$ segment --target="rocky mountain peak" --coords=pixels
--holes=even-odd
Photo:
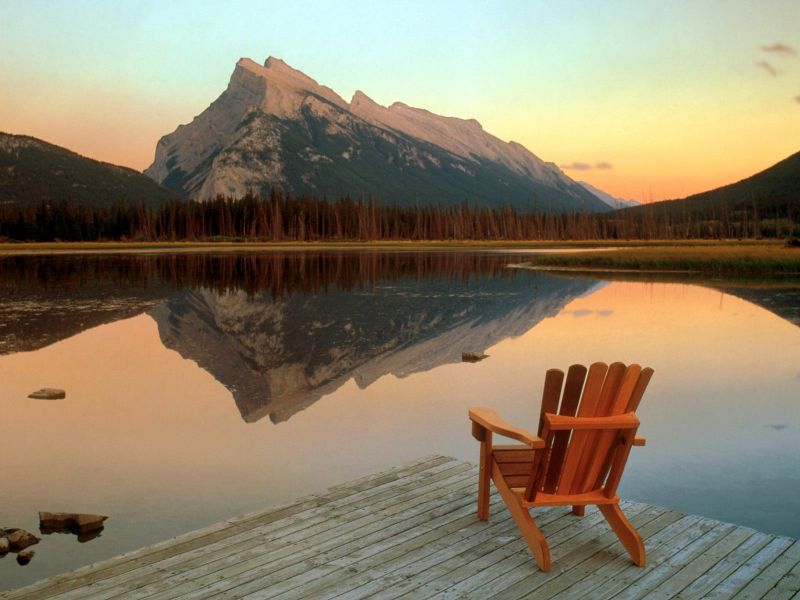
[[[332,91],[320,85],[317,81],[298,70],[291,67],[281,59],[270,56],[266,60],[264,64],[263,70],[260,74],[265,78],[274,80],[277,83],[289,84],[305,90],[315,92],[322,88]]]
[[[242,57],[237,61],[236,66],[249,70],[256,70],[261,66],[251,59],[247,57]]]
[[[359,106],[374,106],[381,107],[373,100],[362,91],[360,90],[356,90],[351,99],[350,106],[351,110]]]
[[[296,114],[306,96],[310,93],[320,97],[342,108],[347,108],[349,104],[331,89],[322,85],[302,72],[293,68],[281,59],[270,56],[266,60],[263,66],[248,58],[242,58],[237,63],[237,68],[228,87],[241,83],[243,70],[251,77],[255,75],[260,85],[264,86],[264,96],[261,100],[259,108],[269,113],[284,117]]]
[[[264,67],[269,69],[278,70],[284,70],[301,74],[302,75],[306,75],[301,72],[289,66],[282,58],[276,57],[270,55],[264,62]]]
[[[511,203],[523,209],[532,205],[534,196],[571,210],[604,210],[606,205],[555,167],[549,166],[522,146],[509,144],[485,131],[477,120],[443,116],[399,102],[383,107],[359,89],[348,103],[332,90],[272,55],[261,65],[247,58],[239,59],[226,91],[190,124],[182,125],[158,142],[154,164],[145,173],[178,192],[203,200],[218,194],[239,196],[251,189],[266,194],[274,186],[293,193],[372,195],[387,202],[409,203],[421,201],[454,203],[472,199],[498,206]]]

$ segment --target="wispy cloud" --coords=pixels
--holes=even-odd
[[[614,312],[614,310],[610,309],[595,310],[583,309],[577,309],[570,311],[564,311],[564,314],[571,314],[575,318],[579,318],[594,315],[598,317],[610,317]]]
[[[593,167],[590,164],[581,162],[573,162],[569,164],[563,164],[559,166],[563,169],[583,171],[589,170]]]
[[[762,46],[761,50],[765,52],[776,54],[784,56],[793,56],[797,54],[796,50],[792,47],[788,45],[780,43],[776,43],[771,45]]]
[[[768,62],[764,60],[756,61],[755,65],[760,68],[767,72],[769,75],[774,77],[778,75],[778,70]]]
[[[603,161],[595,163],[594,165],[589,163],[575,161],[575,162],[560,165],[560,168],[567,170],[586,171],[594,169],[601,170],[605,170],[614,169],[611,163]]]

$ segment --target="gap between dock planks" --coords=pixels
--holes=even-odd
[[[284,600],[307,598],[349,600],[364,598],[586,598],[762,598],[777,599],[800,598],[800,542],[739,526],[634,502],[623,502],[622,508],[644,537],[648,556],[647,567],[635,567],[597,510],[591,508],[581,520],[561,506],[537,510],[537,519],[553,553],[553,572],[541,573],[495,492],[490,499],[492,514],[488,523],[475,518],[477,466],[447,457],[434,456],[329,488],[328,492],[307,496],[290,503],[239,517],[12,591],[0,593],[0,600],[57,598],[63,600],[249,598]]]

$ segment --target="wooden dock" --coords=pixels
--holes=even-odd
[[[13,591],[0,593],[0,599],[81,599],[302,598],[489,598],[500,599],[533,598],[661,598],[800,598],[800,542],[743,527],[634,502],[623,502],[623,509],[644,538],[649,560],[646,568],[635,567],[595,507],[588,509],[584,519],[573,516],[563,507],[537,510],[537,521],[551,545],[553,568],[549,574],[539,571],[500,499],[493,496],[491,521],[481,522],[475,517],[476,466],[444,457],[431,457],[354,481],[279,507],[243,516]]]

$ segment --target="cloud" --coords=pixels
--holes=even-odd
[[[798,95],[794,97],[794,100],[799,103],[800,103],[800,95]]]
[[[606,170],[614,168],[610,163],[604,161],[598,162],[593,165],[589,163],[575,161],[571,163],[560,165],[560,168],[568,170],[585,171],[594,169],[601,170]]]
[[[776,54],[784,56],[792,56],[796,55],[796,51],[793,47],[780,43],[776,43],[774,44],[761,47],[761,50],[765,52]]]
[[[573,317],[578,318],[594,315],[598,317],[607,317],[611,316],[614,312],[614,310],[608,309],[598,310],[580,309],[576,309],[572,311],[565,311],[565,314],[572,314]]]
[[[755,63],[756,66],[764,70],[771,76],[777,76],[779,72],[776,68],[772,66],[769,62],[763,60]]]
[[[563,169],[567,169],[583,171],[589,170],[593,167],[588,163],[576,162],[571,163],[559,165]]]

